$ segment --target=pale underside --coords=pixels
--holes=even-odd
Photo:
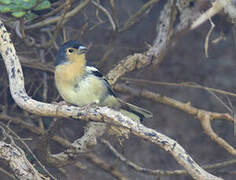
[[[105,81],[102,77],[98,77],[92,74],[91,75],[91,71],[96,70],[96,68],[86,67],[85,71],[83,76],[76,77],[71,70],[73,68],[68,68],[68,63],[66,66],[62,65],[56,68],[55,75],[55,80],[56,86],[60,94],[65,101],[72,104],[80,106],[84,106],[95,103],[102,106],[107,106],[120,111],[124,114],[135,120],[139,120],[139,117],[133,113],[127,111],[123,109],[120,109],[122,105],[121,105],[119,100],[111,94],[109,92],[107,85]],[[138,107],[132,105],[136,110]],[[138,108],[142,111],[144,109]],[[71,69],[69,70],[66,69]]]
[[[64,76],[59,73],[60,69],[58,68],[55,73],[55,78],[56,86],[60,94],[64,100],[72,104],[74,104],[79,106],[83,106],[94,103],[99,104],[105,106],[105,105],[110,106],[112,103],[112,107],[113,105],[118,103],[115,97],[107,94],[108,92],[107,88],[105,84],[106,83],[102,83],[101,78],[95,76],[91,74],[85,75],[84,77],[74,78],[73,82],[67,81],[65,77],[65,74]]]

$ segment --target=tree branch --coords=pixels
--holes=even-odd
[[[150,91],[131,88],[125,85],[117,84],[115,87],[115,89],[121,92],[131,94],[134,96],[140,97],[140,96],[160,103],[165,104],[185,112],[193,116],[196,116],[200,121],[202,126],[205,131],[206,134],[214,141],[229,152],[230,154],[235,155],[236,155],[236,151],[234,147],[233,147],[220,137],[214,132],[211,126],[211,121],[218,119],[223,119],[229,121],[233,123],[234,119],[230,114],[226,113],[221,113],[208,111],[194,107],[189,102],[185,103],[176,100],[162,95],[157,93],[154,93]]]
[[[26,26],[25,25],[25,30],[28,30],[42,27],[53,23],[57,23],[61,18],[60,14],[59,16],[54,17],[50,17],[46,19],[35,24],[30,25]],[[90,1],[91,0],[85,0],[81,2],[80,1],[79,5],[65,15],[65,20],[67,20],[74,16],[74,15],[80,11],[85,7],[87,6]]]
[[[27,159],[24,153],[19,147],[15,147],[14,145],[8,144],[2,141],[0,141],[0,158],[5,160],[6,161],[7,161],[14,173],[17,179],[23,180],[28,179],[40,180],[42,179],[40,175],[37,171],[30,163]]]
[[[18,105],[25,110],[35,114],[43,116],[66,117],[72,117],[76,119],[80,118],[80,119],[88,121],[88,120],[92,120],[100,122],[104,122],[121,126],[128,129],[135,135],[150,142],[159,146],[172,155],[180,165],[182,165],[194,179],[203,179],[208,180],[221,179],[207,172],[199,166],[177,142],[170,138],[152,129],[148,128],[141,124],[125,116],[120,113],[106,107],[87,108],[63,105],[56,105],[39,102],[33,99],[27,95],[25,90],[24,83],[24,79],[22,69],[14,47],[10,39],[9,35],[1,20],[0,22],[0,52],[2,55],[8,74],[11,94],[13,98]]]

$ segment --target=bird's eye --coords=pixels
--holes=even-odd
[[[68,52],[72,53],[73,51],[73,49],[68,49]]]

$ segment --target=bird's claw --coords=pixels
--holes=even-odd
[[[52,104],[59,105],[59,106],[66,105],[70,105],[65,101],[62,101],[58,102],[52,102]]]
[[[98,105],[96,102],[94,102],[89,104],[85,106],[84,105],[85,110],[90,110],[88,109],[93,108]]]

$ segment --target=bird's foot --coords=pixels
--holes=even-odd
[[[97,106],[98,104],[95,102],[89,104],[85,106],[84,105],[85,110],[90,110],[88,109],[93,108]]]
[[[59,102],[52,102],[52,104],[59,105],[59,106],[66,105],[71,105],[69,104],[65,101],[61,101]]]

